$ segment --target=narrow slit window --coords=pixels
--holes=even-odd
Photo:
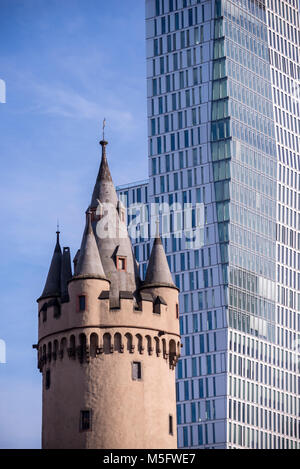
[[[173,435],[173,416],[171,415],[169,415],[169,434],[172,435]]]
[[[91,410],[82,410],[80,413],[80,430],[83,431],[87,431],[91,430]]]
[[[82,296],[79,296],[79,311],[85,311],[86,309],[86,297],[84,295],[80,295]]]
[[[46,370],[45,381],[45,388],[48,389],[50,388],[51,380],[51,378],[50,369],[48,369]]]

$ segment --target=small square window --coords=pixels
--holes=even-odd
[[[135,380],[140,380],[141,378],[141,362],[133,362],[132,365],[132,379]]]
[[[80,413],[80,430],[83,431],[87,431],[91,430],[91,410],[82,410]]]
[[[79,295],[79,311],[85,311],[86,309],[86,300],[85,296],[81,295],[80,297]]]

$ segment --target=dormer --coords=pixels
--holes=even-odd
[[[126,256],[124,252],[122,252],[122,248],[118,245],[115,251],[115,262],[116,268],[118,272],[127,272],[127,254]]]

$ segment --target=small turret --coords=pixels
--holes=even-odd
[[[48,274],[44,289],[40,299],[45,298],[56,297],[60,296],[61,292],[61,276],[62,254],[59,239],[59,233],[61,232],[57,231],[57,240]]]
[[[94,234],[91,223],[91,211],[87,211],[87,222],[80,249],[78,261],[76,268],[76,277],[81,276],[92,276],[96,277],[105,278],[105,275],[100,257],[99,252]]]
[[[178,293],[179,289],[174,284],[163,246],[159,233],[159,228],[157,225],[157,230],[150,256],[147,270],[145,280],[140,288],[140,294],[142,299],[145,298],[145,294],[151,296],[153,304],[153,312],[165,316],[168,326],[168,330],[175,330],[178,325],[179,314],[178,301]]]
[[[168,286],[175,287],[169,267],[166,256],[164,248],[159,234],[159,229],[157,226],[157,230],[149,260],[148,266],[144,283],[144,286]]]

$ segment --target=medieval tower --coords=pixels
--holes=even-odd
[[[178,290],[173,282],[159,233],[155,237],[144,282],[138,276],[138,268],[127,231],[124,208],[118,200],[107,162],[106,151],[107,142],[103,139],[100,143],[102,147],[102,158],[90,205],[86,213],[86,222],[81,245],[74,259],[74,274],[71,267],[70,250],[67,246],[61,250],[58,231],[56,244],[44,290],[38,301],[39,337],[36,347],[38,351],[38,366],[43,378],[42,448],[102,448],[106,449],[123,448],[177,448],[176,421],[175,367],[180,351],[180,343],[178,309]]]

